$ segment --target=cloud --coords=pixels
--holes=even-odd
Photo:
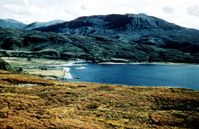
[[[28,11],[26,7],[19,5],[4,5],[3,7],[9,11],[10,11],[15,14],[23,14],[21,15],[25,14],[28,14]]]
[[[168,6],[166,6],[161,10],[164,12],[168,14],[174,13],[174,9]]]
[[[86,10],[86,6],[84,5],[82,5],[81,8],[82,10]]]
[[[187,10],[187,12],[190,16],[191,15],[199,17],[199,7],[197,6],[191,6],[193,7],[189,7]]]

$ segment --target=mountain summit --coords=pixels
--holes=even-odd
[[[115,30],[118,34],[118,32],[125,32],[123,31],[130,32],[138,31],[155,30],[176,30],[184,28],[171,23],[170,23],[158,18],[146,15],[147,14],[127,14],[123,15],[117,14],[113,14],[109,15],[100,15],[90,16],[80,17],[74,20],[60,24],[50,26],[38,29],[38,30],[43,31],[59,32],[66,33],[82,34],[86,35],[90,34],[95,35],[103,35],[112,34]]]

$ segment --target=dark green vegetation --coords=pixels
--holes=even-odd
[[[115,128],[134,128],[136,129],[143,128],[198,128],[199,116],[199,92],[187,89],[180,88],[158,87],[134,87],[119,85],[115,85],[75,82],[62,82],[40,78],[32,76],[12,73],[0,70],[0,128],[77,128],[108,128],[106,129]]]
[[[167,46],[161,47],[153,44],[145,43],[145,44],[137,42],[126,42],[116,39],[112,38],[108,38],[101,36],[88,36],[69,34],[59,34],[50,32],[50,33],[35,31],[29,31],[0,28],[0,53],[2,56],[21,57],[47,58],[60,59],[66,59],[66,60],[79,58],[82,59],[96,61],[119,61],[113,58],[119,58],[128,60],[134,62],[138,61],[149,62],[171,62],[198,63],[199,61],[198,53],[197,48],[197,42],[195,45],[187,43],[187,46],[183,46],[187,51],[181,50],[183,47],[175,47],[177,48],[169,47],[165,47]],[[182,44],[177,42],[175,45],[180,46],[176,44]],[[119,60],[120,62],[123,60]]]

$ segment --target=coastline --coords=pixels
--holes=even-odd
[[[66,67],[69,68],[72,66],[78,66],[77,69],[82,69],[82,66],[86,65],[86,63],[92,63],[92,62],[92,61],[80,60],[73,60],[69,61],[61,60],[43,59],[36,59],[28,62],[26,58],[17,58],[11,57],[13,58],[8,58],[4,57],[3,59],[8,62],[14,67],[22,68],[23,69],[23,73],[46,78],[56,79],[56,80],[68,78],[69,77],[66,77],[67,72],[62,68]],[[165,62],[124,62],[101,62],[97,63],[98,62],[93,62],[98,64],[101,65],[183,65],[199,66],[199,64],[189,63],[183,63]],[[42,68],[47,68],[44,70],[40,68]],[[69,71],[68,73],[71,75],[71,74]]]
[[[149,62],[151,63],[147,62],[133,63],[124,63],[108,62],[100,62],[102,63],[98,63],[96,64],[103,65],[188,65],[199,66],[199,64],[183,63],[166,62]],[[73,66],[78,66],[87,65],[85,64],[74,64],[77,63],[90,63],[92,62],[84,61],[71,61],[65,64],[59,65],[47,65],[49,66],[58,67],[62,67],[63,69],[63,78],[60,79],[76,79],[71,75],[70,71],[70,68],[68,67]],[[80,69],[82,68],[78,68],[76,69]]]
[[[132,62],[128,63],[124,63],[120,62],[122,63],[118,62],[120,63],[114,62],[100,62],[102,63],[97,63],[99,64],[114,65],[199,65],[199,64],[193,63],[181,63],[167,62],[138,62],[140,63],[134,62],[136,63]]]

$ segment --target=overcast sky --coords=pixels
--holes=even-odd
[[[98,15],[105,14],[120,14],[131,13],[135,14],[142,13],[161,18],[170,22],[186,27],[199,29],[199,0],[0,0],[0,19],[14,19],[22,22],[27,24],[35,21],[39,21],[44,22],[53,20],[58,19],[68,21],[76,18],[80,16]]]

